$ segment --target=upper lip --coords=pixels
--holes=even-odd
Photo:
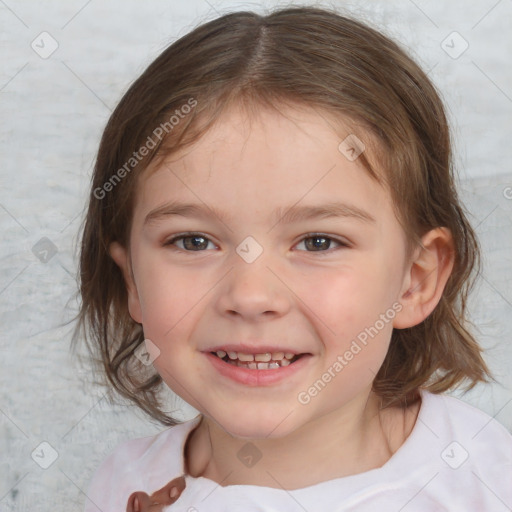
[[[251,345],[241,343],[237,344],[231,344],[220,344],[206,350],[206,352],[212,352],[223,351],[228,353],[233,352],[249,354],[278,353],[280,352],[287,353],[292,353],[296,355],[306,353],[305,351],[299,351],[295,349],[279,346],[267,345],[263,344]]]

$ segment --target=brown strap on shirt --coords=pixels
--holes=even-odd
[[[145,492],[141,491],[137,491],[131,494],[127,503],[126,512],[161,512],[164,506],[170,505],[177,501],[186,486],[184,475],[174,479],[150,496]]]

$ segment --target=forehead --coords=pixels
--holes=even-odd
[[[143,175],[138,189],[137,208],[148,214],[148,209],[172,201],[187,199],[187,203],[200,203],[220,213],[239,215],[241,211],[265,214],[272,205],[273,221],[276,216],[276,210],[295,203],[301,206],[341,202],[357,207],[357,201],[371,207],[375,216],[390,204],[389,194],[369,173],[355,153],[370,145],[370,137],[360,130],[356,139],[351,132],[348,124],[310,109],[288,109],[281,113],[266,108],[250,115],[242,108],[231,108],[194,144],[168,157]]]

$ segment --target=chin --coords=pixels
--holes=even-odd
[[[278,439],[286,436],[298,428],[295,417],[293,423],[290,420],[294,414],[289,412],[283,414],[284,411],[263,413],[262,409],[256,409],[253,414],[245,414],[235,419],[233,417],[233,411],[230,411],[224,421],[217,421],[223,430],[235,437],[242,439],[252,440],[263,439]]]

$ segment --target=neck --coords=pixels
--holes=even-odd
[[[205,416],[189,437],[185,449],[186,471],[193,477],[201,476],[212,480],[223,486],[232,485],[254,485],[291,490],[306,487],[318,483],[371,470],[382,466],[403,443],[411,431],[419,409],[419,404],[405,411],[401,409],[380,409],[380,400],[372,391],[365,396],[355,399],[341,408],[307,423],[285,437],[247,440],[234,437],[225,431],[214,421]]]

